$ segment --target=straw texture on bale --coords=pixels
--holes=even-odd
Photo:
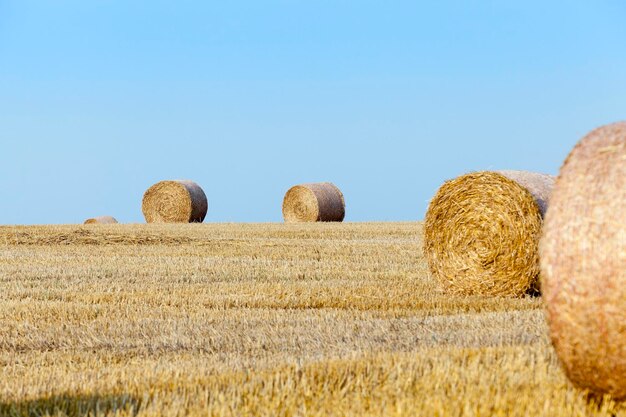
[[[142,211],[147,222],[150,223],[183,223],[202,222],[206,215],[208,208],[208,202],[205,194],[201,187],[193,181],[185,180],[176,180],[174,181],[162,181],[153,185],[144,193],[142,204]]]
[[[114,217],[110,216],[100,216],[98,217],[90,218],[86,220],[85,220],[84,224],[117,224],[118,222]]]
[[[521,296],[538,288],[539,262],[538,247],[544,215],[554,182],[554,176],[521,171],[485,171],[472,173],[448,181],[440,188],[430,204],[426,215],[425,226],[424,253],[431,271],[445,290],[451,293],[467,295]]]
[[[312,183],[297,185],[289,189],[285,195],[282,208],[284,221],[289,223],[296,222],[343,222],[345,215],[345,202],[344,197],[340,190],[332,183]]]
[[[577,144],[563,165],[556,183],[541,242],[542,286],[551,338],[566,374],[574,384],[597,394],[609,394],[617,399],[626,400],[626,121],[595,129]]]

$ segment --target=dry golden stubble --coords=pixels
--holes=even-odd
[[[446,182],[439,190],[431,202],[426,215],[424,252],[431,271],[447,292],[467,295],[522,296],[536,289],[539,272],[538,244],[543,221],[542,217],[555,179],[548,175],[519,171],[486,172],[469,173]]]
[[[208,208],[208,204],[206,196],[201,187],[193,181],[185,180],[177,180],[173,181],[162,181],[153,185],[145,192],[142,202],[142,211],[147,222],[150,223],[201,223],[205,218]]]
[[[340,190],[332,183],[313,183],[297,185],[288,190],[284,198],[282,208],[284,221],[288,223],[305,222],[343,222],[345,215],[345,202],[344,197]]]
[[[626,399],[626,121],[597,128],[581,140],[569,155],[561,169],[547,216],[541,248],[542,286],[552,341],[567,375],[574,384],[598,394],[609,394],[618,399]]]
[[[625,416],[626,409],[610,400],[597,404],[567,382],[549,340],[539,298],[465,297],[440,292],[421,254],[422,223],[385,223],[219,224],[132,224],[91,227],[68,225],[0,227],[0,413],[18,416],[47,415],[149,416],[302,415],[339,416],[392,415]]]

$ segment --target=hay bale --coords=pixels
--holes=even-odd
[[[425,218],[425,238],[424,251],[430,270],[448,292],[467,295],[521,296],[536,289],[539,272],[538,245],[545,211],[554,181],[552,176],[521,171],[504,171],[494,172],[487,171],[471,173],[448,181],[440,188],[430,204]]]
[[[208,208],[208,202],[205,194],[199,185],[192,181],[186,180],[177,180],[173,181],[162,181],[155,184],[148,189],[144,194],[142,202],[142,211],[147,222],[150,223],[181,223],[202,222],[206,215]]]
[[[610,394],[617,399],[626,399],[626,121],[602,127],[591,132],[576,145],[561,169],[547,215],[540,246],[542,278],[542,286],[551,338],[566,373],[574,384],[598,394]]]
[[[312,183],[297,185],[289,189],[285,195],[282,208],[284,221],[289,223],[294,222],[342,222],[345,216],[345,202],[344,197],[340,190],[332,183]]]
[[[98,217],[90,218],[86,220],[85,220],[84,224],[117,224],[118,222],[114,217],[110,216],[100,216]]]

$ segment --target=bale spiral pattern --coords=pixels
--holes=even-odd
[[[447,292],[466,295],[520,296],[535,289],[539,272],[538,242],[540,237],[544,213],[554,180],[553,176],[519,171],[508,171],[490,172],[486,171],[467,174],[444,183],[430,203],[425,220],[425,240],[424,251],[430,270]]]

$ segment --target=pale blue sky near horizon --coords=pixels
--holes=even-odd
[[[396,221],[422,219],[430,198],[443,181],[469,171],[488,169],[521,169],[555,174],[576,141],[599,125],[626,119],[626,3],[619,1],[375,1],[138,1],[106,0],[0,1],[0,224],[80,223],[87,217],[108,214],[123,222],[143,222],[140,199],[147,187],[162,179],[192,179],[202,186],[210,200],[206,222],[280,222],[283,193],[294,183],[332,181],[344,191],[347,206],[346,221]]]

